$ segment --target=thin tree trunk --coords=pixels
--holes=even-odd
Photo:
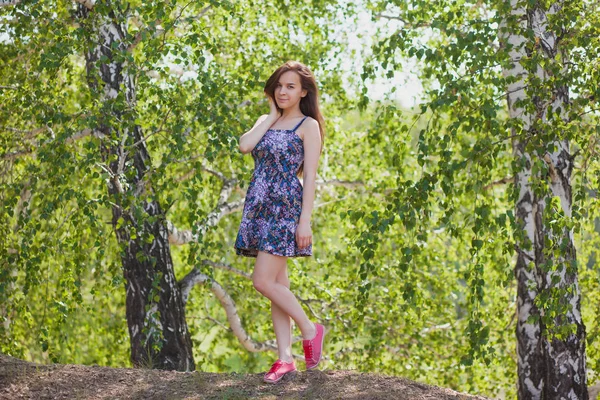
[[[123,41],[127,29],[113,9],[107,17],[89,10],[84,5],[78,4],[78,16],[83,25],[90,26],[91,34],[91,45],[85,55],[88,83],[92,92],[101,94],[103,102],[112,102],[107,120],[120,121],[118,125],[100,123],[97,129],[105,134],[102,150],[102,157],[110,170],[108,189],[114,204],[112,221],[121,250],[126,292],[126,314],[130,336],[132,364],[143,367],[189,371],[196,369],[192,354],[192,345],[185,318],[185,309],[180,290],[174,275],[165,216],[156,200],[145,200],[143,196],[150,185],[144,179],[150,161],[141,129],[138,125],[128,124],[135,112],[135,84],[120,56],[128,47]],[[118,110],[118,95],[124,96],[127,110]],[[96,64],[103,56],[109,59],[97,69]]]
[[[558,140],[544,144],[541,160],[527,148],[526,140],[514,139],[513,144],[513,153],[518,170],[515,175],[515,187],[518,192],[515,217],[522,231],[515,233],[517,256],[515,271],[517,282],[517,307],[518,321],[516,329],[518,364],[518,399],[588,399],[586,382],[585,339],[585,327],[581,318],[580,294],[572,230],[565,228],[554,230],[545,222],[553,209],[547,210],[547,202],[555,196],[560,199],[560,208],[565,216],[570,217],[572,204],[571,185],[571,175],[573,164],[567,140]],[[565,54],[559,50],[555,34],[546,30],[546,11],[538,4],[528,10],[512,0],[512,14],[518,16],[522,28],[534,31],[537,44],[529,43],[523,33],[508,31],[499,33],[504,47],[514,45],[509,54],[514,66],[503,71],[505,76],[520,77],[518,81],[508,85],[507,98],[510,117],[520,119],[527,137],[540,136],[540,119],[545,124],[549,105],[555,113],[560,106],[560,115],[565,118],[565,109],[569,101],[568,87],[554,87],[550,104],[538,97],[528,98],[525,92],[526,79],[529,73],[520,63],[521,59],[529,58],[534,51],[541,51],[551,60],[559,53],[564,58]],[[539,308],[535,302],[551,295],[551,308],[564,307],[564,311],[551,318],[546,313],[547,307]],[[548,321],[555,327],[575,326],[574,332],[561,339],[552,336]],[[533,189],[532,182],[548,180],[550,191],[542,192]],[[534,103],[535,111],[531,113],[515,104],[519,99]],[[547,79],[548,73],[538,66],[536,77],[543,81]],[[547,172],[533,168],[533,164],[542,160],[547,165]],[[549,13],[560,12],[560,2],[550,8]],[[513,127],[513,136],[517,133]]]

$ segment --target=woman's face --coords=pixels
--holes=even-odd
[[[281,75],[275,89],[275,98],[278,106],[283,109],[294,107],[300,102],[301,98],[307,94],[307,91],[302,89],[300,82],[300,77],[295,71],[287,71]]]

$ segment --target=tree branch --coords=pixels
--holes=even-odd
[[[16,5],[20,3],[20,0],[0,0],[0,7],[8,6],[12,5]]]
[[[184,231],[178,231],[176,227],[169,221],[167,221],[167,226],[169,234],[169,244],[182,245],[192,241],[197,242],[200,235],[204,236],[208,229],[217,224],[223,216],[230,214],[243,208],[245,200],[241,200],[229,203],[227,200],[230,196],[237,183],[237,179],[226,177],[223,173],[211,169],[203,164],[202,169],[216,176],[224,182],[216,206],[206,217],[203,222],[197,225],[197,235],[188,230]]]
[[[87,8],[91,10],[93,7],[95,3],[95,0],[73,0],[77,3],[79,3],[83,5]]]
[[[149,32],[149,26],[146,27],[138,31],[134,39],[130,45],[127,49],[128,52],[132,52],[142,40],[143,34],[145,32]],[[158,19],[155,22],[154,26],[154,30],[152,33],[152,37],[155,38],[159,36],[164,33],[164,29],[156,29],[156,26],[159,26],[162,22],[162,20]]]
[[[202,260],[202,264],[211,266],[215,268],[218,268],[226,270],[234,273],[247,279],[252,279],[251,274],[248,273],[226,264],[220,263],[205,259],[206,260]]]
[[[243,209],[244,204],[244,200],[234,202],[221,204],[208,214],[203,223],[199,225],[198,232],[203,235],[207,232],[209,228],[217,224],[220,219],[224,216],[239,210]],[[199,234],[193,234],[191,230],[179,231],[177,229],[169,220],[167,223],[169,231],[169,243],[175,245],[183,245],[192,242],[198,242]]]
[[[71,143],[84,137],[92,135],[100,138],[105,136],[102,132],[94,129],[87,128],[65,139],[65,143]],[[38,145],[37,143],[33,145],[33,148],[27,149],[21,149],[13,152],[7,153],[0,155],[0,160],[10,160],[26,155],[31,154]],[[3,126],[0,129],[21,133],[24,133],[25,135],[24,139],[31,139],[37,134],[44,130],[48,130],[48,127],[38,128],[33,130],[27,131],[20,130],[15,128]]]
[[[273,341],[269,343],[265,342],[259,342],[251,338],[248,333],[244,330],[239,317],[236,306],[233,300],[226,290],[216,281],[194,268],[191,272],[186,275],[179,283],[184,303],[186,305],[191,289],[197,284],[204,285],[212,292],[219,301],[225,310],[230,327],[231,332],[236,336],[245,349],[252,352],[269,351],[277,351],[277,347]],[[302,340],[302,337],[295,337],[292,341],[292,343]],[[303,359],[303,357],[294,355],[294,357]],[[220,326],[225,327],[220,322]]]
[[[506,177],[499,180],[493,182],[483,187],[484,190],[487,190],[494,186],[495,186],[508,183],[512,181],[515,178],[511,177]]]

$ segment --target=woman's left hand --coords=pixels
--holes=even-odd
[[[312,242],[312,231],[311,227],[310,222],[306,221],[300,221],[297,227],[295,235],[296,237],[296,241],[298,248],[302,249],[309,246]]]

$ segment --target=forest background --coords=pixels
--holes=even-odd
[[[147,152],[144,196],[159,204],[165,216],[174,278],[203,277],[182,291],[196,369],[209,372],[260,372],[273,361],[275,348],[268,303],[251,285],[252,260],[236,256],[233,246],[254,162],[238,151],[237,140],[269,108],[261,90],[268,75],[283,62],[294,59],[309,65],[317,78],[326,125],[325,147],[320,162],[312,222],[314,257],[288,260],[292,288],[311,315],[333,329],[327,348],[327,368],[381,372],[490,397],[515,398],[517,377],[516,332],[517,322],[516,244],[520,227],[515,217],[515,165],[511,143],[515,126],[509,117],[502,65],[506,57],[496,31],[505,10],[491,2],[292,2],[283,1],[139,2],[2,1],[0,9],[0,198],[0,351],[29,361],[132,367],[122,250],[116,232],[127,222],[113,216],[117,197],[107,189],[114,180],[123,183],[123,193],[140,193],[126,184],[136,168],[133,161],[124,157],[118,177],[102,153],[113,144],[128,151],[140,144],[140,139],[120,142],[94,129],[100,124],[140,129]],[[555,200],[555,223],[573,228],[583,323],[586,327],[587,384],[598,380],[600,353],[598,314],[600,310],[599,272],[596,261],[600,225],[597,197],[598,169],[598,5],[584,1],[571,4],[562,15],[571,34],[564,42],[573,60],[565,74],[577,118],[556,127],[570,139],[573,158],[573,214],[567,219]],[[125,26],[121,44],[111,48],[133,78],[135,103],[126,94],[107,100],[94,83],[85,55],[94,46],[93,27],[104,16]],[[409,84],[424,87],[415,105],[410,100]],[[360,37],[367,13],[372,29]],[[112,59],[99,57],[98,64],[111,65]],[[94,16],[82,12],[93,3]],[[551,61],[531,58],[544,67]],[[398,76],[419,80],[403,83]]]

